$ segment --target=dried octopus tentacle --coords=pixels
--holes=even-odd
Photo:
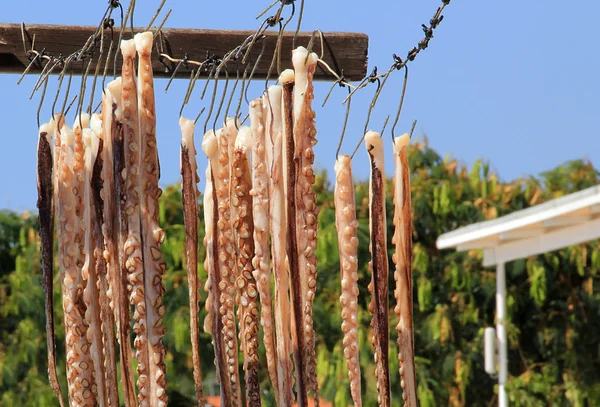
[[[241,395],[238,366],[238,349],[236,333],[234,304],[235,298],[235,286],[236,272],[234,240],[231,218],[230,173],[229,137],[230,127],[226,127],[218,131],[217,137],[218,143],[218,164],[211,167],[217,170],[213,180],[218,204],[217,231],[218,250],[217,255],[219,262],[218,267],[221,273],[219,284],[219,300],[226,357],[228,377],[231,389],[231,406],[241,406]]]
[[[249,109],[252,136],[254,141],[253,148],[252,176],[253,182],[252,192],[253,200],[252,210],[254,227],[254,245],[255,255],[253,259],[254,275],[260,297],[261,307],[261,324],[263,328],[263,341],[266,352],[267,365],[276,400],[279,399],[279,390],[277,372],[277,360],[275,348],[275,335],[273,323],[273,316],[271,286],[271,277],[269,249],[269,204],[265,133],[265,119],[261,99],[251,101]]]
[[[65,323],[66,341],[67,380],[68,384],[70,405],[78,405],[92,406],[96,405],[96,397],[93,391],[94,382],[92,372],[93,368],[88,341],[86,336],[87,326],[84,316],[85,312],[85,305],[81,294],[83,290],[78,262],[81,251],[78,240],[79,226],[77,215],[80,209],[74,189],[77,182],[75,171],[80,164],[75,165],[75,157],[73,144],[74,134],[70,128],[64,125],[60,131],[59,177],[57,215],[57,227],[59,239],[59,261],[62,279],[63,305]],[[77,149],[81,148],[82,143],[77,143]]]
[[[118,326],[121,361],[121,376],[123,383],[123,391],[126,407],[132,407],[137,406],[134,384],[134,380],[130,334],[131,327],[130,320],[130,302],[133,286],[130,282],[130,266],[128,262],[131,257],[130,230],[129,221],[139,223],[139,212],[129,213],[133,207],[139,208],[139,135],[137,91],[135,71],[135,45],[133,40],[121,41],[121,49],[123,58],[121,87],[113,92],[120,93],[120,98],[117,102],[115,117],[119,114],[123,132],[117,132],[119,143],[114,143],[113,150],[114,161],[113,166],[114,175],[116,220],[118,227],[118,243],[117,258],[119,266],[119,312],[121,317]],[[131,162],[132,156],[138,157],[135,163]],[[129,202],[135,200],[135,205]]]
[[[102,229],[104,237],[105,247],[104,255],[107,266],[107,271],[109,287],[108,296],[109,300],[109,304],[114,313],[115,320],[119,321],[118,310],[114,297],[118,294],[115,291],[115,276],[117,275],[118,261],[117,257],[118,253],[118,236],[116,235],[115,216],[114,176],[113,151],[113,134],[116,130],[117,122],[116,118],[118,105],[117,102],[120,98],[119,94],[113,95],[112,92],[120,92],[120,87],[121,79],[119,78],[109,83],[104,92],[102,103],[102,132],[101,137],[103,140],[102,158],[103,162],[102,174],[103,186],[102,192],[103,206],[103,221]]]
[[[162,301],[164,290],[162,279],[166,266],[159,246],[164,240],[164,233],[158,223],[158,201],[162,191],[158,185],[160,171],[156,141],[156,123],[153,78],[151,55],[153,38],[152,32],[135,34],[134,40],[139,59],[138,113],[140,118],[139,123],[142,141],[141,145],[142,163],[140,175],[140,183],[142,187],[141,212],[142,240],[144,271],[144,289],[146,309],[147,344],[149,357],[146,383],[140,386],[140,396],[145,394],[140,401],[145,400],[151,407],[163,407],[167,405],[166,382],[165,348],[161,342],[166,330],[162,321],[165,311]]]
[[[204,196],[205,244],[207,251],[204,267],[208,274],[205,288],[208,293],[206,304],[207,316],[204,322],[204,328],[206,332],[212,334],[215,358],[216,373],[221,389],[220,393],[221,405],[231,405],[231,388],[228,373],[226,355],[224,351],[224,340],[222,320],[219,313],[220,305],[220,294],[219,283],[221,278],[219,266],[218,251],[218,242],[216,236],[218,216],[218,204],[214,186],[213,165],[218,165],[218,141],[212,130],[205,134],[202,145],[203,150],[209,159],[209,163],[206,170],[206,184]]]
[[[396,265],[394,275],[396,286],[394,294],[396,301],[394,311],[398,317],[399,321],[396,327],[398,335],[398,345],[399,371],[403,393],[404,405],[411,407],[417,407],[417,390],[414,359],[413,308],[412,287],[412,224],[410,186],[410,175],[407,152],[410,137],[407,133],[400,137],[396,138],[394,144],[395,172],[394,179],[394,219],[395,231],[392,242],[397,247],[392,259]]]
[[[196,397],[199,407],[204,407],[199,347],[198,304],[199,297],[198,292],[198,243],[198,206],[199,192],[197,186],[199,179],[197,172],[196,151],[194,143],[194,121],[181,117],[179,122],[182,130],[181,157],[180,167],[182,178],[182,197],[185,231],[186,256],[190,310],[190,322],[193,368]]]
[[[47,344],[49,382],[55,394],[59,400],[60,406],[64,407],[63,398],[56,372],[56,349],[54,325],[53,286],[54,240],[54,220],[53,207],[54,201],[53,197],[54,193],[53,175],[53,164],[51,140],[51,134],[53,130],[53,122],[40,125],[37,152],[37,182],[38,196],[37,207],[39,212],[41,259],[41,282],[44,290]]]
[[[87,331],[87,340],[90,344],[90,351],[98,393],[98,404],[101,406],[118,405],[118,400],[109,400],[106,378],[104,344],[103,342],[101,312],[99,301],[98,276],[95,268],[94,251],[95,245],[92,232],[94,226],[91,184],[92,172],[98,145],[91,137],[95,137],[91,129],[85,128],[83,132],[83,139],[85,148],[84,157],[84,166],[79,171],[83,176],[84,183],[81,193],[83,200],[82,226],[85,258],[81,271],[83,279],[86,283],[83,296],[86,306],[85,317],[89,327]],[[77,139],[77,126],[76,128],[76,141]]]
[[[286,214],[284,184],[284,169],[282,125],[282,86],[271,86],[263,97],[263,104],[266,120],[266,133],[265,138],[269,194],[269,224],[271,232],[271,241],[273,262],[275,294],[274,308],[275,318],[277,358],[277,378],[279,386],[279,396],[276,404],[281,407],[292,405],[293,399],[292,385],[291,338],[291,328],[290,321],[291,309],[289,293],[290,285],[289,271],[286,265]]]
[[[318,57],[315,53],[310,53],[302,46],[293,51],[292,61],[295,71],[294,109],[294,126],[293,130],[295,146],[294,156],[296,167],[297,181],[295,185],[297,233],[298,253],[303,305],[303,317],[304,341],[302,345],[306,367],[306,381],[312,392],[317,407],[319,403],[318,381],[316,371],[315,336],[313,325],[312,310],[317,281],[317,260],[315,252],[317,247],[318,212],[316,202],[316,195],[313,189],[315,178],[313,167],[314,159],[313,147],[316,143],[315,113],[311,107],[314,96],[313,78]]]
[[[254,243],[254,229],[252,199],[251,192],[252,184],[249,160],[249,152],[251,148],[251,132],[249,127],[240,127],[236,141],[232,166],[232,192],[236,197],[236,217],[234,221],[234,228],[236,232],[238,254],[237,258],[238,274],[236,285],[239,291],[238,296],[240,330],[239,334],[244,356],[244,364],[246,391],[246,405],[250,407],[261,407],[261,401],[258,372],[259,368],[258,339],[258,293],[252,260],[255,252]]]
[[[103,166],[102,154],[103,146],[103,139],[99,138],[97,150],[92,170],[91,182],[92,202],[94,220],[92,233],[94,246],[95,269],[98,281],[98,299],[102,324],[102,334],[105,358],[104,364],[110,405],[114,406],[119,405],[118,394],[118,381],[116,363],[116,353],[115,346],[116,340],[114,328],[115,324],[114,315],[110,307],[107,294],[108,288],[108,280],[106,262],[104,258],[104,240],[102,232],[103,216],[103,202],[101,197],[102,185],[101,175]],[[102,123],[98,114],[93,114],[90,126],[98,138],[102,136]]]
[[[98,307],[93,304],[89,306],[86,298],[87,282],[87,271],[85,267],[89,251],[86,240],[89,228],[86,223],[85,212],[87,204],[85,194],[87,184],[85,161],[85,148],[84,133],[88,134],[92,131],[88,127],[90,119],[89,115],[84,113],[76,119],[73,127],[74,141],[73,169],[74,179],[72,192],[75,198],[75,242],[77,249],[76,261],[77,269],[77,280],[72,292],[72,295],[83,320],[85,337],[75,336],[77,344],[82,351],[89,348],[89,353],[84,363],[88,371],[78,374],[75,378],[75,382],[80,383],[84,401],[83,404],[94,405],[93,397],[86,398],[87,389],[92,395],[95,382],[97,395],[97,403],[102,406],[108,405],[108,397],[106,385],[104,380],[104,354],[101,336],[96,343],[92,338],[92,332],[99,331],[101,327],[99,319]],[[95,278],[92,284],[97,290]],[[92,319],[88,316],[93,314],[97,318]],[[86,376],[90,377],[89,382],[85,380]]]
[[[118,79],[109,83],[107,93],[112,97],[111,116],[109,123],[110,132],[106,136],[110,141],[111,153],[110,168],[106,169],[113,190],[110,194],[110,216],[114,217],[110,221],[112,229],[109,230],[111,245],[109,269],[110,292],[112,297],[112,304],[117,324],[117,338],[119,343],[121,359],[121,374],[126,402],[130,405],[132,397],[135,404],[131,366],[130,319],[130,310],[128,296],[128,275],[124,250],[127,233],[127,220],[125,214],[126,180],[124,134],[124,129],[122,121],[122,80]]]
[[[299,407],[307,407],[307,376],[306,371],[307,367],[304,350],[305,334],[303,319],[304,302],[302,295],[303,282],[300,272],[298,249],[297,219],[296,215],[297,198],[294,187],[297,182],[297,173],[295,159],[295,142],[293,134],[293,100],[294,74],[292,70],[285,70],[278,79],[283,86],[283,101],[282,105],[284,145],[285,149],[285,182],[287,233],[287,257],[289,265],[291,285],[292,313],[293,318],[292,329],[292,342],[295,366],[296,390]]]
[[[337,233],[340,258],[341,284],[342,293],[340,297],[342,308],[342,330],[344,334],[343,344],[350,383],[351,394],[355,407],[362,407],[361,392],[361,379],[359,359],[358,318],[358,243],[357,232],[358,222],[356,218],[354,187],[353,181],[351,160],[349,156],[343,155],[337,159],[335,166],[336,180],[334,195]]]
[[[138,399],[141,404],[148,405],[148,368],[150,363],[146,330],[147,325],[144,280],[144,261],[142,248],[141,221],[140,206],[142,195],[142,185],[140,181],[140,174],[142,170],[142,143],[138,111],[138,88],[133,76],[128,74],[123,80],[121,91],[121,98],[123,102],[123,117],[125,152],[125,161],[127,177],[126,186],[127,195],[125,212],[127,220],[128,234],[124,247],[126,259],[125,264],[127,269],[129,286],[131,287],[129,300],[134,309],[134,323],[133,330],[136,335],[134,341],[136,352],[139,394]],[[122,47],[125,62],[129,61],[134,50],[130,41],[124,41]]]
[[[373,314],[372,326],[374,331],[372,342],[375,351],[376,375],[379,407],[391,407],[388,355],[389,338],[388,323],[388,266],[386,226],[385,191],[383,168],[384,170],[384,163],[383,141],[378,133],[370,131],[365,135],[365,142],[371,165],[371,173],[369,189],[370,207],[370,231],[371,239],[370,248],[372,259],[369,265],[372,275],[372,280],[368,287],[373,297],[370,304],[370,310]]]
[[[107,266],[108,297],[117,325],[121,362],[120,366],[125,402],[128,407],[136,406],[135,393],[133,386],[133,375],[131,371],[131,346],[129,340],[129,308],[127,302],[127,296],[124,287],[129,279],[129,268],[125,274],[123,254],[123,204],[122,200],[123,184],[120,173],[123,167],[125,130],[122,123],[122,81],[120,77],[108,84],[103,97],[102,120],[102,130],[103,148],[101,152],[103,163],[102,171],[103,225],[102,229],[105,243],[104,256]],[[126,85],[124,90],[130,93],[124,97],[131,101],[131,87]],[[128,202],[133,198],[134,194],[127,190]],[[131,122],[131,112],[125,118]],[[128,172],[128,178],[132,178],[132,172]],[[141,362],[137,366],[147,366]],[[131,110],[131,103],[126,106]],[[141,259],[138,266],[141,270]],[[136,116],[133,123],[137,123]]]

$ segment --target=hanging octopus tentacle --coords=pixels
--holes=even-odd
[[[301,289],[303,305],[303,317],[304,341],[302,345],[306,367],[306,378],[307,384],[312,392],[317,407],[319,403],[318,381],[316,371],[315,340],[312,311],[317,281],[317,260],[315,252],[317,248],[318,211],[314,189],[315,177],[313,168],[314,160],[313,148],[316,144],[315,113],[311,107],[314,96],[313,78],[318,57],[315,53],[310,53],[302,46],[293,51],[292,60],[295,72],[294,111],[294,125],[293,130],[295,146],[294,157],[296,168],[297,180],[294,192],[296,196],[296,221],[298,225],[297,233],[299,266],[302,285]]]
[[[136,353],[138,379],[137,384],[139,390],[138,399],[140,405],[148,406],[149,376],[150,355],[148,345],[144,276],[144,258],[142,244],[142,231],[140,207],[142,196],[141,173],[143,169],[142,164],[142,140],[140,132],[140,120],[138,110],[139,103],[138,96],[139,89],[135,81],[135,73],[124,74],[121,90],[121,97],[123,109],[122,115],[123,119],[125,160],[125,170],[127,174],[126,191],[127,196],[125,210],[127,229],[127,238],[124,245],[125,263],[127,271],[127,280],[130,287],[129,300],[134,310],[133,318],[134,322],[133,329],[135,334],[134,345]],[[130,54],[135,53],[135,43],[130,40],[123,42],[121,47],[125,63],[130,64],[135,58]],[[131,372],[128,386],[132,389],[128,397],[129,407],[136,405],[135,394],[133,387],[133,372]],[[104,122],[105,128],[108,123]]]
[[[99,294],[99,283],[98,276],[95,266],[94,254],[95,244],[93,240],[93,234],[95,219],[91,216],[94,212],[91,185],[93,166],[98,147],[97,139],[90,128],[84,128],[83,133],[84,155],[83,166],[79,171],[83,176],[83,181],[81,195],[83,199],[83,212],[81,218],[81,227],[84,246],[84,263],[82,267],[82,278],[86,283],[83,295],[86,307],[85,317],[89,327],[87,331],[87,339],[90,343],[91,357],[93,363],[94,375],[96,379],[98,395],[98,404],[101,406],[118,405],[118,400],[110,400],[106,377],[104,339],[102,333],[103,322],[102,324]],[[78,137],[78,131],[76,130],[76,141]]]
[[[342,293],[340,297],[342,308],[342,330],[344,334],[343,343],[344,355],[346,360],[350,384],[351,394],[355,407],[362,407],[361,392],[361,379],[359,359],[358,293],[358,241],[357,234],[358,222],[356,218],[354,186],[353,182],[351,158],[345,154],[337,159],[335,166],[336,182],[334,196],[337,232],[340,257],[341,287]]]
[[[96,405],[96,395],[92,390],[95,385],[94,381],[92,360],[90,356],[90,345],[87,338],[87,324],[85,320],[85,306],[82,296],[83,289],[80,270],[82,250],[79,240],[80,235],[78,218],[81,214],[82,210],[78,195],[80,191],[75,189],[77,184],[83,185],[78,179],[76,172],[81,170],[83,154],[83,144],[80,140],[73,145],[74,139],[74,131],[64,125],[60,130],[60,154],[57,155],[59,159],[59,175],[57,215],[57,227],[59,239],[59,261],[61,268],[64,318],[65,322],[66,344],[67,378],[70,404],[90,406]]]
[[[236,216],[233,223],[236,234],[238,253],[237,259],[238,275],[236,282],[236,286],[238,290],[239,322],[240,326],[239,335],[244,357],[243,367],[245,372],[246,394],[246,406],[251,407],[257,407],[261,406],[260,390],[258,372],[259,368],[258,339],[258,294],[252,261],[255,252],[254,241],[254,230],[252,200],[251,192],[252,184],[249,160],[249,153],[251,146],[251,132],[249,127],[241,127],[238,134],[233,155],[231,184],[232,188],[233,201],[236,207]]]
[[[394,275],[396,286],[394,294],[396,301],[394,311],[398,317],[398,322],[396,329],[398,336],[398,351],[400,380],[403,392],[402,396],[406,406],[417,407],[417,391],[414,356],[413,309],[412,286],[412,222],[410,188],[410,175],[407,152],[410,139],[409,134],[405,134],[400,137],[396,138],[394,144],[395,171],[394,180],[394,220],[395,232],[392,242],[397,250],[391,259],[396,265]]]
[[[55,123],[51,122],[40,125],[37,152],[37,185],[38,195],[37,206],[39,215],[41,259],[41,281],[44,292],[44,297],[46,324],[46,332],[49,382],[55,394],[59,400],[60,406],[64,407],[64,402],[57,376],[56,367],[56,343],[54,325],[53,286],[54,240],[53,230],[54,226],[54,189],[53,176],[58,177],[53,168],[51,135]]]
[[[196,396],[199,407],[204,407],[204,400],[202,386],[202,376],[200,366],[198,311],[198,256],[198,206],[199,192],[197,186],[199,179],[197,172],[196,151],[194,143],[194,122],[180,117],[180,123],[182,134],[180,169],[182,180],[182,200],[185,230],[186,257],[190,308],[190,322],[193,368]]]
[[[114,169],[114,160],[113,135],[117,130],[120,113],[119,105],[121,86],[121,77],[110,82],[104,92],[102,100],[102,133],[103,145],[102,156],[103,162],[102,175],[103,187],[102,191],[103,207],[103,223],[102,228],[105,244],[104,258],[107,264],[107,271],[109,287],[108,296],[110,306],[114,314],[115,321],[119,321],[117,301],[116,275],[118,274],[118,238],[115,220],[116,216],[116,207]]]
[[[370,131],[365,135],[365,142],[371,164],[371,173],[369,189],[370,205],[370,231],[371,239],[370,248],[372,259],[369,264],[369,268],[372,274],[372,280],[368,287],[373,297],[370,304],[370,310],[373,314],[372,326],[374,331],[372,342],[374,348],[376,366],[375,370],[378,394],[378,407],[391,407],[389,366],[388,361],[389,332],[388,313],[388,264],[386,226],[385,191],[384,178],[384,162],[383,141],[378,133]]]
[[[218,229],[218,204],[214,176],[214,168],[218,166],[218,142],[215,134],[212,130],[204,135],[202,148],[209,160],[206,172],[206,183],[204,196],[205,244],[207,251],[204,267],[208,274],[205,289],[208,293],[206,304],[207,315],[204,322],[204,331],[212,335],[214,349],[217,378],[220,385],[220,397],[221,405],[231,405],[232,394],[227,365],[227,356],[224,350],[225,342],[222,320],[220,314],[220,288],[221,274],[219,266],[217,233]]]
[[[283,88],[283,99],[282,106],[284,147],[285,171],[286,214],[287,228],[287,257],[291,284],[292,314],[292,341],[295,367],[296,389],[299,406],[303,407],[307,406],[307,366],[304,347],[305,341],[303,292],[305,292],[305,281],[302,277],[299,261],[298,227],[297,220],[297,197],[295,193],[295,187],[298,181],[297,176],[295,149],[295,141],[293,131],[293,107],[294,71],[286,70],[280,76],[279,80]]]
[[[277,374],[277,360],[275,348],[275,335],[274,331],[271,286],[271,277],[269,249],[269,204],[265,133],[265,119],[261,99],[251,101],[249,111],[253,144],[252,151],[253,155],[252,170],[252,176],[253,184],[251,194],[253,198],[252,209],[254,228],[254,245],[255,255],[252,261],[254,269],[254,276],[260,296],[261,308],[261,324],[263,328],[263,341],[266,353],[267,365],[276,400],[279,399],[279,390]]]
[[[83,114],[76,119],[73,128],[74,139],[73,172],[74,176],[73,191],[75,202],[75,232],[77,279],[72,293],[76,306],[84,320],[82,321],[86,338],[76,335],[79,348],[86,353],[87,360],[83,364],[89,370],[82,375],[92,377],[87,387],[87,381],[83,381],[79,375],[75,376],[75,382],[80,382],[84,396],[84,405],[94,405],[93,397],[86,397],[86,386],[93,395],[93,382],[96,386],[97,403],[102,406],[108,406],[108,397],[106,385],[104,380],[104,354],[101,337],[96,340],[91,333],[100,328],[100,323],[98,309],[94,303],[88,306],[87,299],[88,284],[87,271],[85,264],[87,260],[88,247],[86,245],[86,239],[88,228],[85,217],[86,202],[85,198],[86,178],[84,133],[90,132],[88,126],[90,118],[88,114]],[[95,286],[96,279],[89,283]],[[94,290],[94,298],[97,297]]]
[[[110,307],[107,294],[108,288],[107,266],[104,256],[104,239],[102,231],[103,217],[103,202],[101,197],[102,189],[102,176],[103,162],[102,157],[103,143],[100,114],[93,114],[91,121],[91,128],[99,139],[92,170],[91,183],[92,204],[94,218],[92,234],[92,240],[94,244],[93,254],[95,262],[94,266],[98,281],[98,299],[100,310],[100,317],[102,324],[101,334],[103,339],[105,363],[104,363],[109,402],[111,406],[119,405],[118,392],[118,382],[116,363],[116,352],[115,348],[116,338],[114,330],[115,322],[113,313]]]
[[[140,205],[141,215],[141,229],[144,270],[144,293],[145,297],[148,363],[147,370],[147,381],[140,391],[140,395],[146,392],[144,399],[152,407],[163,407],[167,405],[166,382],[166,369],[165,360],[166,350],[162,343],[162,338],[166,331],[162,319],[165,313],[162,297],[165,291],[162,279],[166,267],[160,246],[166,236],[158,224],[159,198],[162,192],[158,185],[160,174],[156,136],[156,122],[153,77],[151,56],[153,37],[152,31],[135,34],[134,40],[139,59],[138,113],[141,138],[141,150],[142,164],[140,168],[141,201]]]
[[[241,406],[241,394],[238,367],[238,348],[235,321],[235,292],[236,268],[234,239],[231,214],[230,179],[230,143],[232,126],[226,125],[225,128],[219,130],[217,135],[218,143],[218,164],[212,168],[218,168],[217,174],[214,178],[214,186],[218,202],[217,231],[219,269],[221,273],[219,284],[220,295],[219,299],[228,374],[231,390],[231,406]],[[233,122],[230,118],[227,122]]]
[[[113,165],[115,196],[114,202],[116,213],[117,234],[118,249],[116,253],[119,275],[119,292],[118,305],[120,318],[118,322],[119,341],[121,360],[121,376],[123,384],[123,391],[126,407],[133,407],[137,406],[134,384],[132,349],[130,337],[131,324],[130,309],[133,286],[130,281],[130,266],[129,261],[131,257],[130,230],[129,221],[139,223],[139,215],[133,208],[139,208],[139,147],[139,126],[137,92],[135,69],[135,47],[134,40],[121,41],[121,52],[123,56],[121,87],[113,93],[120,93],[115,115],[122,130],[115,133],[118,137],[118,142],[113,142]],[[129,201],[135,201],[134,205]]]
[[[271,246],[273,262],[274,285],[275,291],[274,308],[276,333],[277,367],[277,379],[279,387],[279,396],[276,403],[279,407],[291,405],[294,399],[292,390],[293,386],[291,352],[291,306],[289,293],[290,287],[290,279],[289,272],[286,262],[286,233],[287,229],[284,184],[284,158],[282,124],[282,86],[271,86],[263,97],[263,108],[265,113],[266,129],[265,138],[268,180],[269,214],[269,225],[271,232]]]
[[[120,217],[122,188],[121,175],[118,173],[123,161],[123,137],[121,99],[121,77],[110,82],[103,93],[100,136],[102,140],[102,149],[97,152],[103,163],[101,171],[102,187],[101,193],[102,203],[102,217],[95,220],[102,223],[102,231],[104,238],[103,254],[106,270],[106,278],[100,277],[100,282],[108,287],[106,294],[109,306],[113,315],[104,322],[108,325],[110,321],[110,331],[105,338],[114,345],[114,323],[117,327],[117,338],[120,345],[121,369],[125,400],[129,402],[127,387],[130,381],[127,374],[123,375],[127,368],[127,361],[130,354],[125,350],[129,337],[128,323],[124,328],[122,322],[124,317],[128,322],[129,316],[129,309],[122,306],[123,298],[123,272],[119,254],[122,250],[120,244],[122,222]],[[118,392],[109,387],[109,395],[113,400],[118,399]],[[106,374],[111,376],[110,383],[114,374],[112,367],[106,370]]]

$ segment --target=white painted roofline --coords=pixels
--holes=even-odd
[[[497,237],[501,234],[518,229],[537,226],[536,224],[580,210],[588,208],[600,210],[600,185],[584,190],[531,207],[493,220],[480,222],[466,226],[439,236],[436,244],[439,249],[452,248],[472,243],[472,249],[490,247],[485,242]],[[477,240],[487,239],[477,248]]]

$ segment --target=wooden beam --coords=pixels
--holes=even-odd
[[[163,51],[174,58],[182,58],[187,54],[189,60],[204,61],[208,52],[221,58],[228,52],[243,43],[254,31],[207,30],[199,29],[171,29],[167,28],[162,30]],[[323,59],[332,69],[339,73],[343,71],[347,80],[361,80],[367,73],[368,35],[359,33],[349,33],[333,32],[323,34],[325,47]],[[52,56],[67,56],[81,48],[89,37],[94,34],[96,27],[82,26],[39,25],[26,25],[26,43],[29,48],[32,39],[35,34],[35,47],[38,52],[44,49]],[[21,24],[0,24],[0,73],[22,73],[30,62],[23,47]],[[268,31],[264,53],[254,75],[257,79],[266,77],[276,46],[278,32]],[[291,55],[294,32],[285,32],[282,43],[282,69],[291,68]],[[171,77],[171,71],[160,62],[158,54],[159,38],[157,36],[153,62],[153,68],[155,77]],[[299,32],[295,44],[305,46],[309,43],[312,33]],[[319,67],[315,75],[315,79],[332,81],[336,79]],[[252,50],[250,60],[253,65],[262,48],[262,44],[255,44]],[[189,79],[190,71],[181,66],[176,77]],[[313,50],[320,54],[320,39],[317,35],[314,42]],[[105,56],[108,49],[111,33],[106,29],[105,38],[110,38],[105,43]],[[74,67],[74,73],[82,73],[82,63],[76,63]],[[236,71],[235,63],[229,63],[228,72],[235,75]],[[120,29],[115,26],[113,38],[118,41]],[[129,29],[124,35],[125,40],[132,37]],[[29,73],[39,73],[39,69],[33,67]],[[175,69],[175,64],[165,61],[171,69]],[[94,72],[95,64],[93,61],[90,72]],[[139,32],[144,29],[138,28],[133,31]],[[97,44],[96,56],[100,51]],[[276,71],[271,78],[277,76]]]

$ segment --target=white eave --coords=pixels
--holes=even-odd
[[[492,220],[473,224],[442,235],[437,239],[437,248],[442,249],[455,248],[459,251],[478,249],[484,249],[484,265],[489,266],[531,256],[600,238],[600,185],[599,185]]]

